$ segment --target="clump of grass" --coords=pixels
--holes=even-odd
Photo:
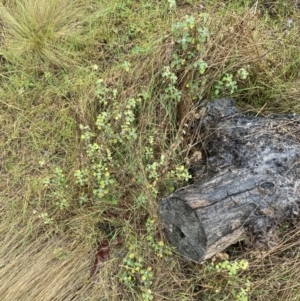
[[[26,66],[48,63],[58,66],[69,64],[75,59],[71,54],[72,42],[79,35],[84,17],[84,9],[79,1],[61,0],[22,0],[10,2],[5,5],[0,3],[0,18],[2,26],[1,30],[3,49],[3,55],[11,62],[17,61],[22,62]]]

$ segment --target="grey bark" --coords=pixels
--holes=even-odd
[[[193,184],[178,190],[170,196],[162,200],[160,207],[161,218],[170,241],[184,257],[191,260],[200,261],[207,259],[231,245],[244,238],[248,232],[261,237],[281,221],[293,218],[299,214],[300,192],[300,145],[299,141],[300,133],[300,117],[294,114],[278,116],[259,117],[249,116],[241,113],[236,107],[233,100],[222,99],[208,103],[205,114],[201,121],[201,132],[205,138],[205,143],[207,168],[201,179]]]

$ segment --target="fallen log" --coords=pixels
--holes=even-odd
[[[295,114],[278,116],[256,117],[243,114],[237,109],[233,100],[227,99],[222,99],[208,103],[205,113],[201,121],[201,132],[206,138],[204,142],[207,154],[206,159],[206,170],[200,180],[186,187],[181,188],[167,198],[163,199],[160,205],[160,214],[169,240],[183,256],[190,260],[201,261],[210,258],[240,240],[250,233],[257,237],[262,238],[279,223],[287,219],[292,219],[299,215],[300,187],[300,117]]]

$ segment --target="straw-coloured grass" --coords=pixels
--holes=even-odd
[[[72,62],[75,58],[70,50],[75,41],[79,38],[80,33],[84,19],[84,8],[79,1],[59,0],[53,0],[49,1],[43,0],[23,0],[19,1],[12,1],[5,4],[0,4],[0,18],[2,25],[1,30],[3,54],[8,59],[14,61],[20,61],[24,64],[25,59],[26,65],[35,64],[50,64],[62,66]]]
[[[196,0],[178,1],[177,6],[171,1],[141,1],[121,0],[107,1],[85,0],[2,0],[0,6],[1,43],[0,58],[0,239],[0,299],[6,301],[48,301],[127,300],[148,301],[144,294],[148,293],[155,300],[199,301],[232,300],[231,286],[238,290],[248,277],[251,283],[248,300],[280,300],[295,301],[299,299],[299,242],[299,229],[296,220],[277,231],[279,239],[269,249],[255,251],[242,243],[228,251],[231,260],[248,259],[249,269],[238,274],[239,281],[229,284],[228,275],[209,270],[210,262],[199,264],[186,262],[175,252],[168,256],[158,256],[155,250],[168,245],[159,218],[158,208],[160,199],[187,182],[174,180],[174,172],[179,165],[187,167],[193,153],[205,159],[204,150],[201,154],[201,133],[193,128],[195,119],[202,116],[196,109],[203,99],[218,97],[235,97],[241,105],[257,113],[299,111],[299,67],[300,49],[298,12],[293,0],[275,3],[277,13],[271,16],[256,1],[206,1],[205,5]],[[107,237],[111,247],[111,258],[102,264],[99,272],[91,282],[89,278],[94,261],[97,245]],[[133,252],[142,258],[142,271],[153,271],[151,286],[146,286],[138,268],[136,278],[123,261]],[[95,176],[105,164],[104,175],[115,180],[109,193],[98,200],[93,191],[103,178]],[[77,183],[74,174],[86,168],[88,176],[81,186]],[[223,85],[217,96],[216,86],[225,76],[229,79],[229,88]],[[85,133],[81,128],[88,129],[92,134],[90,144],[80,139]],[[114,246],[117,233],[122,237],[123,247],[117,250]],[[147,218],[155,220],[151,234],[147,233]],[[127,273],[134,279],[127,285],[119,279]],[[99,129],[96,124],[97,119],[109,120]],[[249,72],[245,78],[238,77],[241,69]],[[64,179],[54,177],[58,166]],[[286,17],[293,19],[293,26],[287,28]],[[92,157],[87,151],[90,146],[97,150]],[[195,42],[200,31],[203,39],[199,45]],[[99,224],[115,230],[108,234]],[[130,127],[135,138],[125,136]],[[223,289],[216,292],[215,284],[221,284]],[[135,107],[130,107],[129,100],[135,103]]]

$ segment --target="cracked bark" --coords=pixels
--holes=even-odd
[[[295,217],[299,214],[300,190],[300,146],[299,142],[300,118],[294,114],[281,116],[255,117],[244,115],[235,106],[233,100],[221,99],[208,104],[201,126],[201,131],[206,138],[206,148],[209,154],[206,159],[207,169],[201,180],[191,185],[179,189],[169,197],[162,200],[160,207],[160,214],[170,241],[185,258],[196,261],[207,259],[231,245],[244,238],[247,233],[251,232],[255,235],[266,233],[281,221]]]

